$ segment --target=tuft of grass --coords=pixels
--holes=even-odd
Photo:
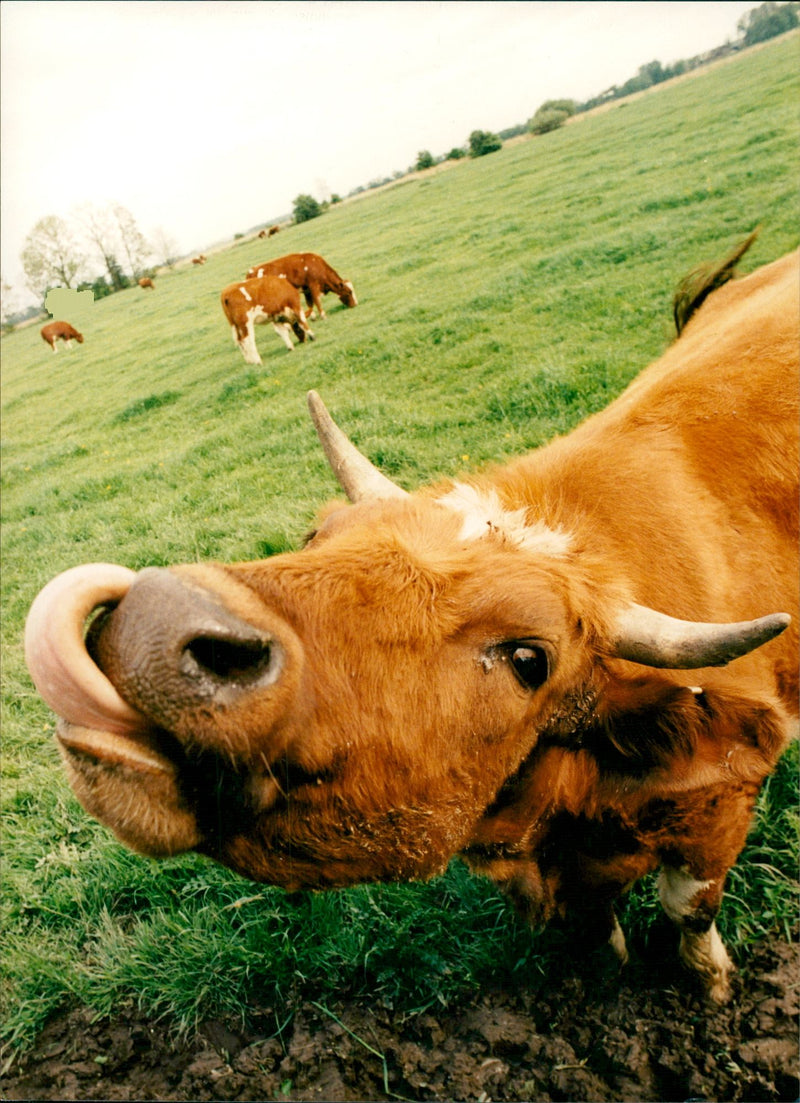
[[[126,1000],[187,1029],[213,1012],[244,1013],[252,1002],[286,1003],[303,990],[322,1004],[335,993],[357,993],[409,1011],[439,1006],[486,985],[528,985],[570,947],[558,931],[535,937],[517,922],[494,888],[456,863],[431,885],[375,886],[297,898],[247,883],[193,855],[158,863],[128,853],[83,812],[69,791],[53,741],[53,717],[34,692],[21,657],[23,624],[33,596],[56,572],[83,561],[120,562],[133,568],[187,561],[253,559],[299,546],[321,503],[337,492],[308,421],[303,393],[316,387],[354,441],[397,482],[411,490],[430,479],[503,460],[566,430],[608,401],[671,341],[671,295],[679,279],[700,262],[722,256],[759,221],[764,227],[744,266],[754,268],[798,245],[796,107],[800,87],[795,34],[641,98],[429,178],[376,192],[282,233],[279,252],[314,250],[355,283],[360,305],[353,311],[331,306],[314,343],[287,352],[268,330],[258,333],[264,368],[245,366],[219,309],[218,290],[271,253],[263,241],[243,241],[194,268],[160,276],[157,298],[125,291],[96,303],[84,344],[53,360],[32,326],[3,337],[2,612],[4,861],[2,867],[3,1032],[14,1047],[29,1045],[55,1008],[76,1001],[109,1013]],[[730,879],[720,927],[735,956],[768,931],[786,931],[796,915],[796,746],[763,790],[751,840]],[[645,942],[659,909],[651,880],[633,890],[622,917],[628,931]]]
[[[180,393],[175,391],[166,391],[157,394],[153,394],[135,401],[127,405],[124,410],[113,418],[114,423],[121,424],[154,410],[177,401],[180,397]]]

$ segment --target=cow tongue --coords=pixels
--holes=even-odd
[[[37,690],[45,701],[67,725],[61,725],[65,736],[72,727],[129,736],[151,727],[145,717],[128,705],[89,656],[84,640],[84,626],[89,615],[100,606],[117,604],[127,592],[136,576],[133,570],[110,564],[89,564],[67,570],[48,583],[33,602],[26,622],[25,635],[25,654],[27,665]]]

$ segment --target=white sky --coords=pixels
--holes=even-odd
[[[584,100],[634,75],[640,65],[656,59],[664,64],[697,54],[735,37],[738,18],[761,2],[653,2],[550,2],[491,0],[356,0],[301,2],[293,0],[183,0],[179,2],[3,0],[0,72],[2,274],[10,284],[22,284],[19,252],[37,219],[52,214],[67,218],[77,204],[117,202],[130,209],[146,236],[160,226],[188,253],[290,211],[298,193],[347,192],[413,164],[420,149],[438,155],[465,143],[472,129],[500,130],[528,119],[545,99],[567,97]]]

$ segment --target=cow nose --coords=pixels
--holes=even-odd
[[[87,637],[87,646],[93,658],[126,701],[161,725],[174,731],[231,710],[258,691],[265,690],[279,681],[287,655],[275,632],[244,619],[225,605],[221,596],[188,578],[164,569],[150,568],[141,571],[118,606],[95,620]]]

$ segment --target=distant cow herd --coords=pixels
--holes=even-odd
[[[262,361],[255,342],[254,326],[270,322],[289,352],[294,350],[293,334],[299,344],[315,338],[308,322],[315,309],[318,319],[326,316],[321,297],[330,293],[336,294],[345,307],[356,307],[357,300],[352,281],[340,276],[324,258],[314,252],[291,253],[248,268],[245,279],[228,284],[221,292],[221,304],[226,319],[231,327],[234,342],[240,350],[247,365],[261,365]],[[56,340],[63,340],[69,348],[73,339],[83,343],[83,337],[67,321],[53,321],[41,329],[42,338],[57,352]],[[137,281],[142,290],[156,290],[153,278],[144,276]],[[281,230],[277,224],[257,234],[259,238],[272,237]],[[203,253],[192,258],[192,266],[205,265],[207,258]]]

